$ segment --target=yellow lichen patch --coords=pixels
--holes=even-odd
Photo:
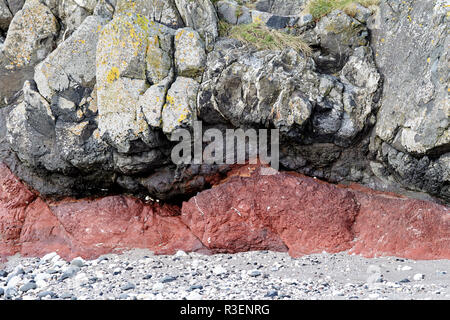
[[[178,120],[179,124],[180,123],[186,119],[187,118],[187,114],[183,113],[184,114],[181,114]]]
[[[85,128],[87,127],[88,123],[87,121],[86,121],[69,128],[69,130],[72,134],[77,136],[81,136]]]
[[[180,30],[176,35],[176,40],[179,40],[182,36],[184,34],[184,30]]]
[[[175,102],[173,97],[168,95],[166,99],[167,103],[171,104],[172,106]]]
[[[256,16],[251,18],[253,18],[253,23],[261,24],[263,22],[261,16],[262,15],[254,15]]]
[[[107,76],[107,82],[111,84],[112,83],[118,79],[120,75],[119,69],[116,67],[112,67],[110,71]]]
[[[139,26],[145,31],[148,32],[149,30],[148,23],[149,25],[149,19],[146,17],[138,14],[137,16],[137,20],[136,21]]]

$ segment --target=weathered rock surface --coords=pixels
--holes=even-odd
[[[56,251],[59,255],[68,259],[80,256],[93,258],[105,253],[114,252],[134,248],[148,248],[160,254],[173,254],[178,250],[208,252],[200,242],[181,221],[178,216],[178,209],[167,205],[161,206],[157,204],[151,205],[145,204],[136,199],[119,196],[114,196],[96,200],[84,200],[78,201],[68,200],[58,203],[46,203],[31,192],[13,176],[6,166],[0,165],[0,181],[1,185],[0,194],[0,256],[11,255],[19,252],[25,255],[40,256],[51,251]]]
[[[450,167],[449,157],[450,145],[450,112],[448,90],[449,77],[448,66],[449,62],[448,11],[445,1],[419,1],[397,2],[381,1],[379,15],[371,24],[373,36],[372,45],[376,53],[377,66],[385,79],[384,88],[373,141],[370,148],[377,150],[377,157],[387,166],[398,181],[414,190],[422,190],[450,201],[450,188],[448,171]]]
[[[182,127],[192,127],[195,118],[197,107],[197,95],[199,88],[199,84],[195,81],[189,78],[182,77],[178,77],[176,81],[172,85],[168,92],[165,105],[162,112],[163,131],[168,134],[172,133],[176,129]]]
[[[215,252],[233,252],[264,248],[283,250],[283,242],[290,254],[296,256],[324,251],[335,252],[346,250],[367,256],[386,255],[402,256],[417,259],[433,259],[439,256],[447,260],[450,256],[450,217],[448,208],[429,202],[409,199],[392,194],[378,193],[368,189],[339,187],[307,177],[286,173],[264,176],[259,175],[259,168],[244,167],[223,184],[199,194],[183,204],[182,219],[205,246]]]
[[[76,257],[93,258],[105,253],[121,251],[132,248],[147,248],[161,254],[172,254],[179,250],[207,253],[232,253],[253,250],[289,251],[292,256],[298,256],[325,251],[330,252],[348,251],[368,256],[398,256],[416,259],[450,259],[450,222],[448,208],[430,202],[414,200],[358,187],[339,187],[297,174],[283,173],[261,176],[259,166],[245,166],[232,172],[229,178],[214,188],[200,193],[183,204],[181,211],[175,206],[144,203],[134,198],[121,196],[113,196],[97,199],[74,200],[68,199],[58,202],[46,202],[30,191],[2,164],[0,182],[0,256],[11,255],[19,252],[24,255],[39,256],[52,251],[67,259]]]
[[[358,133],[362,131],[368,122],[368,118],[375,108],[374,96],[378,89],[380,78],[372,59],[370,49],[362,47],[358,48],[341,73],[340,78],[321,74],[316,71],[312,59],[299,54],[292,49],[281,52],[254,51],[234,40],[225,40],[217,42],[215,51],[208,56],[207,67],[199,99],[200,103],[199,107],[200,117],[209,122],[214,122],[218,116],[230,122],[235,126],[248,125],[267,127],[274,126],[285,132],[304,125],[311,118],[311,128],[305,130],[305,135],[314,136],[313,140],[324,140],[345,146],[350,145]],[[209,114],[216,117],[208,118]]]
[[[54,48],[55,40],[59,30],[59,25],[56,19],[48,8],[37,0],[27,0],[23,8],[16,14],[11,22],[4,45],[3,52],[12,67],[23,67],[43,60]]]
[[[36,68],[34,78],[37,84],[40,94],[50,101],[56,93],[62,96],[66,90],[78,91],[82,88],[93,88],[96,82],[96,53],[95,55],[100,31],[107,21],[97,16],[91,16],[85,19],[81,26],[65,41],[42,62]]]
[[[14,104],[18,99],[19,92],[23,85],[24,81],[31,79],[33,76],[33,69],[36,64],[41,61],[54,49],[60,26],[57,20],[48,8],[37,0],[28,0],[23,7],[17,2],[14,8],[19,9],[10,23],[6,37],[0,51],[0,107],[7,105]]]
[[[9,9],[14,16],[19,10],[21,10],[25,2],[25,0],[5,0],[5,2],[8,6]]]
[[[173,39],[173,30],[138,15],[121,13],[117,15],[101,32],[100,38],[97,47],[97,77],[98,95],[99,129],[101,136],[120,152],[125,153],[130,152],[131,145],[135,140],[139,140],[141,135],[152,134],[151,129],[142,117],[138,117],[139,113],[139,99],[148,90],[147,74],[148,70],[151,83],[159,82],[169,75],[171,66],[170,61],[171,43]],[[154,49],[161,49],[156,54]]]
[[[124,12],[133,12],[148,18],[150,20],[161,23],[165,25],[177,29],[175,28],[183,27],[184,25],[174,1],[175,0],[156,0],[152,1],[142,0],[117,0],[116,11],[117,13]]]
[[[207,47],[210,48],[219,34],[218,25],[218,20],[215,8],[210,0],[174,0],[181,16],[186,26],[197,30],[204,39]]]
[[[288,15],[297,15],[301,13],[305,9],[307,1],[301,0],[258,0],[255,4],[255,8],[260,11],[273,13],[274,14],[287,16]]]
[[[293,171],[335,183],[358,183],[383,191],[396,191],[422,199],[450,202],[449,110],[448,105],[448,7],[445,1],[380,1],[380,6],[354,5],[316,19],[306,10],[308,2],[295,0],[223,1],[197,0],[144,1],[140,0],[0,0],[0,163],[6,163],[13,173],[37,192],[30,197],[31,204],[17,204],[21,217],[4,225],[24,225],[22,252],[37,250],[34,239],[45,239],[50,246],[81,247],[82,240],[64,232],[70,221],[63,213],[86,207],[86,221],[98,222],[93,216],[99,201],[110,210],[105,215],[118,216],[113,206],[124,202],[140,217],[157,217],[158,207],[116,194],[131,194],[142,199],[154,198],[179,204],[186,200],[183,218],[204,245],[218,252],[260,249],[289,250],[295,255],[316,250],[351,250],[368,254],[396,252],[419,257],[447,256],[446,207],[366,190],[343,189],[284,173],[273,177],[252,176],[245,179],[232,178],[229,182],[190,198],[221,181],[231,167],[207,162],[181,165],[172,163],[171,154],[177,143],[171,140],[177,128],[193,129],[194,120],[203,121],[203,131],[224,132],[228,129],[280,129],[280,166],[283,171]],[[270,198],[256,189],[251,196],[252,185],[275,184],[275,180],[286,188],[301,185],[286,193],[292,206],[312,204],[318,209],[315,217],[287,205],[276,215],[255,218],[252,210],[244,213],[256,226],[251,230],[240,223],[240,216],[228,216],[239,209],[230,186],[242,189],[243,203],[273,206],[280,203],[281,189],[273,185]],[[282,50],[258,50],[250,36],[243,41],[220,37],[228,27],[223,21],[233,24],[262,24],[261,31],[286,33],[311,47],[303,53],[287,46]],[[208,200],[208,206],[217,208],[207,230],[192,208],[205,194],[222,199],[237,210],[222,209],[224,204]],[[289,229],[288,220],[303,225],[308,240]],[[68,197],[79,198],[93,197],[90,201],[50,202]],[[411,220],[407,212],[426,212],[422,221]],[[328,228],[338,235],[334,238],[316,231]],[[186,143],[192,147],[202,140],[198,134]],[[306,185],[319,190],[315,197],[303,189]],[[122,223],[129,224],[133,218],[126,214]],[[138,240],[127,234],[130,245]],[[115,240],[111,237],[108,249],[114,247]],[[295,189],[306,196],[294,196]],[[440,235],[441,243],[432,234]]]
[[[7,30],[11,21],[13,17],[13,15],[10,10],[5,0],[0,0],[0,30]]]
[[[175,56],[176,68],[179,75],[185,77],[197,78],[200,83],[206,62],[206,54],[204,45],[198,33],[190,28],[178,29],[175,38]]]

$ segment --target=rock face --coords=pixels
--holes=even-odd
[[[85,19],[81,26],[65,41],[59,45],[57,49],[50,54],[45,60],[36,67],[35,78],[40,94],[50,101],[55,94],[64,95],[64,92],[77,91],[84,89],[92,89],[96,82],[95,66],[96,58],[95,54],[100,31],[107,21],[97,16],[91,16]]]
[[[408,3],[396,3],[392,4],[388,1],[382,1],[379,16],[372,24],[373,34],[372,44],[376,53],[376,61],[380,71],[384,75],[385,81],[381,106],[371,148],[376,149],[378,158],[383,161],[397,179],[411,188],[425,191],[448,200],[450,199],[449,169],[450,115],[448,89],[449,77],[448,66],[449,62],[448,9],[444,1],[430,2],[413,1],[413,7]]]
[[[177,250],[209,252],[181,221],[178,215],[178,208],[165,205],[147,205],[136,199],[119,196],[105,198],[97,200],[69,201],[58,203],[46,203],[31,192],[12,175],[8,168],[3,165],[0,168],[0,180],[2,188],[0,190],[0,256],[12,255],[19,252],[25,255],[39,256],[52,251],[56,251],[67,259],[82,256],[86,258],[93,258],[105,253],[135,248],[148,248],[160,254],[174,254]]]
[[[140,0],[117,0],[116,12],[133,12],[148,18],[150,20],[161,23],[165,25],[170,27],[175,28],[183,27],[183,22],[173,0],[156,0],[152,1]]]
[[[305,12],[306,3],[287,1],[258,1],[254,7],[245,1],[239,4],[252,18],[239,23],[263,23],[267,28],[297,35],[314,48],[309,56],[288,48],[281,50],[258,50],[249,42],[218,38],[216,7],[209,1],[68,1],[62,2],[29,0],[20,12],[14,15],[4,45],[0,76],[3,101],[8,107],[1,120],[9,125],[5,138],[14,154],[5,160],[23,180],[46,196],[95,196],[118,191],[169,198],[154,186],[162,180],[150,181],[162,172],[168,173],[160,190],[174,190],[178,169],[168,159],[175,144],[169,141],[174,130],[181,127],[190,129],[194,120],[203,121],[208,128],[216,127],[220,130],[236,128],[277,128],[281,130],[280,161],[283,168],[335,182],[358,182],[377,189],[425,191],[446,201],[448,168],[445,143],[421,153],[400,146],[385,135],[398,129],[387,127],[395,117],[384,120],[394,94],[382,88],[390,74],[381,75],[376,64],[389,63],[388,50],[379,54],[377,44],[370,41],[368,27],[372,28],[377,37],[376,23],[381,23],[379,16],[367,17],[371,10],[362,7],[351,16],[337,9],[315,22]],[[29,39],[31,53],[43,52],[22,66],[9,69],[8,54],[27,42],[12,41],[19,38]],[[441,137],[445,137],[444,111],[441,103],[438,122],[434,116],[424,117],[434,126],[425,126]],[[46,21],[45,30],[31,33],[27,30],[24,15],[37,15]],[[220,8],[225,1],[219,1],[216,6],[220,17],[224,17]],[[383,3],[378,11],[383,15],[387,9]],[[46,36],[44,43],[32,39]],[[215,176],[214,166],[206,170]],[[424,6],[424,10],[440,10]],[[206,184],[200,183],[196,193]],[[383,91],[386,103],[380,100]]]
[[[211,47],[211,46],[219,34],[217,14],[215,8],[210,0],[175,0],[176,5],[184,22],[187,27],[190,27],[198,31],[199,33],[205,40],[207,47]]]
[[[95,224],[94,211],[100,208],[97,201],[110,208],[104,215],[116,217],[114,206],[129,206],[136,216],[125,215],[122,224],[132,224],[133,217],[140,219],[155,218],[165,206],[143,204],[143,199],[152,198],[176,205],[186,201],[181,217],[176,217],[177,232],[193,235],[213,252],[261,249],[288,250],[294,255],[321,250],[352,250],[369,254],[396,252],[407,255],[424,257],[444,256],[442,243],[429,235],[434,232],[445,237],[446,220],[443,207],[399,197],[317,183],[305,177],[285,173],[271,177],[252,176],[250,180],[234,180],[207,191],[221,180],[235,167],[214,162],[175,164],[170,155],[180,150],[176,140],[180,127],[193,134],[182,143],[192,150],[205,145],[196,131],[197,120],[202,122],[202,134],[210,129],[222,133],[232,129],[279,129],[280,171],[302,174],[332,183],[349,184],[357,183],[384,192],[394,192],[443,204],[450,203],[450,161],[448,81],[448,7],[445,1],[381,1],[378,6],[349,5],[320,17],[309,12],[308,0],[260,0],[256,1],[164,0],[0,0],[0,162],[8,166],[16,177],[35,191],[30,196],[31,205],[22,202],[12,207],[21,209],[20,218],[9,219],[9,211],[4,211],[6,222],[22,226],[29,218],[30,230],[41,220],[55,227],[53,236],[24,234],[24,239],[44,239],[82,250],[82,237],[68,241],[66,213],[72,211]],[[242,209],[256,227],[249,231],[233,213],[241,210],[231,186],[242,189],[243,203],[274,208],[282,192],[275,182],[288,189],[289,201],[280,212],[261,217],[261,211]],[[418,230],[422,233],[417,239],[408,233],[408,224],[416,226],[406,213],[425,209],[431,212]],[[368,235],[375,221],[382,223],[381,232],[399,229],[401,238]],[[194,209],[208,204],[213,219],[206,230]],[[294,209],[306,205],[318,208],[315,215]],[[266,195],[252,187],[252,183],[271,186]],[[287,221],[300,225],[306,237],[292,229]],[[425,242],[414,251],[405,242],[418,243],[420,238]],[[158,222],[147,232],[156,232],[167,222]],[[19,244],[22,231],[21,227],[12,233]],[[213,198],[221,199],[235,209],[226,209]],[[33,252],[37,240],[26,240]],[[315,195],[309,193],[308,185],[320,191]],[[83,200],[60,202],[66,197]],[[274,41],[286,44],[277,50]],[[208,160],[221,154],[215,153],[204,157]],[[130,247],[137,243],[130,233]],[[427,256],[425,245],[435,251]],[[401,243],[400,249],[392,247],[395,242]],[[134,195],[138,200],[119,195]],[[115,246],[112,237],[108,249]]]
[[[183,204],[182,208],[154,203],[148,204],[131,197],[113,196],[92,200],[66,200],[58,202],[46,202],[29,191],[3,164],[0,168],[0,236],[0,256],[11,255],[19,252],[24,255],[42,255],[53,250],[68,260],[75,257],[94,258],[105,253],[121,251],[132,248],[147,248],[159,254],[173,254],[178,250],[208,253],[232,253],[253,250],[288,251],[294,257],[324,251],[331,252],[348,251],[368,256],[392,255],[416,259],[450,259],[450,222],[448,208],[426,201],[412,200],[359,187],[350,188],[333,185],[293,173],[280,173],[268,176],[260,174],[261,167],[245,166],[232,172],[229,178],[214,188],[200,193]]]
[[[216,44],[215,51],[209,55],[200,98],[199,112],[202,119],[214,123],[217,117],[221,117],[235,126],[248,125],[258,127],[273,127],[278,128],[292,136],[292,131],[296,131],[297,142],[314,141],[332,142],[340,146],[349,146],[357,135],[364,129],[375,106],[373,102],[374,96],[377,91],[380,77],[372,60],[370,48],[359,47],[344,67],[339,78],[318,73],[311,58],[301,56],[292,49],[281,52],[255,52],[250,48],[242,46],[237,41],[227,40]],[[307,123],[312,126],[305,128]]]
[[[412,200],[392,194],[378,193],[370,189],[337,187],[314,179],[295,174],[283,173],[261,177],[258,168],[245,166],[220,185],[201,193],[182,205],[182,219],[193,233],[213,252],[232,252],[259,249],[283,250],[287,248],[292,256],[298,256],[325,251],[336,252],[346,250],[367,256],[385,255],[404,256],[419,259],[432,259],[438,256],[448,259],[450,255],[450,217],[448,208],[424,201]]]
[[[13,17],[13,16],[5,0],[0,0],[0,30],[7,30],[11,21]]]

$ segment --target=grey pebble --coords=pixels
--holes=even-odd
[[[152,277],[152,275],[150,274],[148,274],[144,276],[143,279],[146,280],[153,278]]]
[[[16,270],[12,273],[13,277],[15,275],[21,275],[25,274],[25,272],[23,268],[17,268],[17,270]]]
[[[54,269],[48,269],[46,272],[49,274],[54,274],[60,272]]]
[[[135,289],[136,286],[133,283],[129,282],[128,283],[122,286],[121,288],[123,291],[127,291],[130,290]]]
[[[203,286],[201,285],[194,285],[190,286],[187,290],[188,292],[198,289],[198,290],[202,290],[203,288]]]
[[[62,281],[69,278],[73,277],[73,276],[80,271],[80,267],[74,266],[70,266],[63,274],[60,278],[60,281]]]
[[[249,273],[250,278],[251,277],[257,277],[261,275],[261,272],[256,270]]]
[[[27,283],[20,288],[20,291],[25,292],[30,291],[28,290],[36,289],[37,287],[36,283],[30,281],[30,282]]]
[[[76,258],[71,261],[71,265],[76,266],[80,268],[84,266],[85,264],[84,260],[80,258]]]
[[[54,298],[56,297],[56,294],[54,292],[50,291],[45,291],[38,293],[37,297],[38,296],[39,298],[43,298],[47,296],[51,296],[49,297]]]
[[[18,292],[16,288],[12,287],[11,288],[7,288],[4,294],[5,296],[5,298],[10,299],[14,296],[18,294]]]
[[[92,284],[97,282],[98,280],[98,278],[96,277],[91,277],[93,278],[89,278],[89,283]]]
[[[278,292],[274,290],[270,291],[264,296],[267,297],[274,297],[278,296]]]
[[[4,270],[0,270],[0,277],[2,277],[3,278],[8,276],[8,272],[7,272]]]
[[[161,283],[167,283],[175,281],[178,278],[176,277],[171,276],[167,276],[161,279]]]

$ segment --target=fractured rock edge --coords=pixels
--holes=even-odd
[[[261,175],[261,166],[243,166],[234,170],[222,183],[209,190],[203,191],[183,204],[182,208],[165,204],[145,203],[132,197],[118,196],[78,200],[68,199],[58,202],[46,202],[20,182],[4,164],[0,164],[0,258],[20,253],[25,256],[41,256],[54,250],[65,259],[81,256],[87,259],[92,259],[107,253],[118,253],[135,248],[146,248],[158,254],[173,254],[178,250],[211,254],[261,250],[286,251],[294,257],[325,251],[332,253],[343,251],[368,257],[383,256],[397,256],[412,259],[450,259],[450,216],[448,207],[425,201],[409,199],[395,194],[379,192],[357,185],[346,187],[327,183],[295,173],[281,172],[274,175]]]

